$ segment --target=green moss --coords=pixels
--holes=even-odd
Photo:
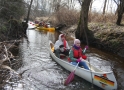
[[[4,25],[3,24],[0,28],[0,32],[6,32],[7,31],[7,27]]]
[[[111,47],[118,47],[120,43],[121,42],[117,40],[119,39],[111,39],[113,40],[109,40],[109,42],[111,45]]]

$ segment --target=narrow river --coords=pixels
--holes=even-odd
[[[75,76],[75,78],[73,82],[67,86],[64,86],[63,83],[70,73],[59,65],[51,58],[47,48],[48,48],[48,39],[52,40],[54,43],[56,39],[57,39],[59,34],[57,32],[53,33],[47,32],[41,32],[37,30],[32,29],[28,30],[27,31],[27,35],[28,39],[23,39],[23,41],[20,45],[20,51],[19,56],[22,61],[22,65],[17,71],[17,72],[21,72],[26,71],[22,74],[22,78],[21,83],[22,81],[23,85],[22,89],[17,89],[20,90],[101,90],[99,87],[93,86],[93,88],[91,88],[92,84],[77,76]],[[90,47],[90,51],[86,53],[88,54],[87,55],[90,59],[90,63],[94,64],[97,67],[105,71],[109,71],[111,70],[113,71],[118,83],[118,90],[124,90],[123,87],[124,89],[124,63],[123,58],[121,58],[113,54],[107,52],[103,52],[94,48]],[[70,46],[72,45],[73,41],[71,38],[69,41],[68,40]]]

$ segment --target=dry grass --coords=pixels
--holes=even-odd
[[[58,12],[57,11],[56,17],[59,22],[64,23],[68,25],[72,25],[76,23],[78,23],[79,16],[79,12],[75,11],[77,10],[72,10],[62,9]]]
[[[52,23],[52,24],[56,25],[60,24],[73,25],[78,23],[80,13],[78,11],[74,10],[68,10],[67,8],[63,8],[61,9],[57,12],[53,14],[54,15],[49,18],[49,19]]]
[[[67,8],[63,8],[61,9],[50,18],[50,21],[54,22],[54,25],[58,24],[62,24],[71,25],[78,24],[79,18],[80,16],[80,12],[75,10],[68,10]],[[89,15],[88,22],[103,23],[116,23],[117,19],[117,15],[116,15],[112,13],[108,13],[104,14],[104,15],[99,13],[93,12],[89,12]],[[123,14],[122,23],[124,23],[124,16]]]
[[[55,26],[59,24],[65,24],[69,26],[74,25],[78,25],[78,23],[80,15],[80,11],[72,10],[74,9],[70,10],[67,8],[61,8],[60,10],[55,13],[54,13],[51,15],[47,17],[37,17],[36,20],[43,21],[41,20],[48,22],[52,23],[50,24],[54,26]],[[116,24],[117,18],[117,13],[116,15],[112,13],[108,13],[104,14],[105,15],[95,12],[89,12],[88,22],[90,23],[94,22],[92,23],[96,23],[100,24],[98,23],[106,24],[104,23],[112,24]],[[121,24],[124,24],[124,14],[122,20]]]
[[[89,13],[89,22],[97,22],[95,23],[102,22],[107,23],[108,22],[115,23],[117,19],[117,15],[113,14],[105,14],[105,15],[98,13]]]

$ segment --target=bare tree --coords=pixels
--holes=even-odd
[[[91,1],[92,0],[83,0],[82,3],[81,7],[80,18],[77,29],[75,33],[76,38],[80,39],[82,41],[86,40],[85,37],[86,39],[85,35],[87,35],[84,33],[88,32],[89,28],[88,30],[88,16],[89,8]]]
[[[107,0],[105,0],[103,10],[103,14],[105,14],[105,12]]]
[[[94,1],[95,0],[91,0],[90,7],[89,8],[89,12],[93,11],[92,10],[92,5]]]
[[[121,22],[124,11],[124,0],[118,0],[118,2],[116,2],[116,0],[113,1],[118,5],[117,11],[118,15],[118,17],[116,23],[117,25],[121,25]]]
[[[30,5],[28,11],[27,20],[26,18],[26,23],[28,23],[30,13],[31,7],[33,0],[31,0]]]

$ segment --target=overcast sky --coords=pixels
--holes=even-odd
[[[104,2],[106,0],[96,0],[93,2],[92,9],[98,12],[102,11],[103,10]],[[112,12],[110,11],[115,12],[117,7],[117,6],[113,0],[107,0],[107,4],[106,9],[107,11]]]
[[[92,11],[101,12],[103,11],[104,1],[106,0],[94,0],[92,7]],[[115,12],[117,7],[117,6],[113,0],[107,0],[106,11],[108,12],[112,12],[110,11]],[[75,5],[77,6],[75,7],[79,9],[80,8],[79,3],[80,2],[76,2],[79,4]]]

